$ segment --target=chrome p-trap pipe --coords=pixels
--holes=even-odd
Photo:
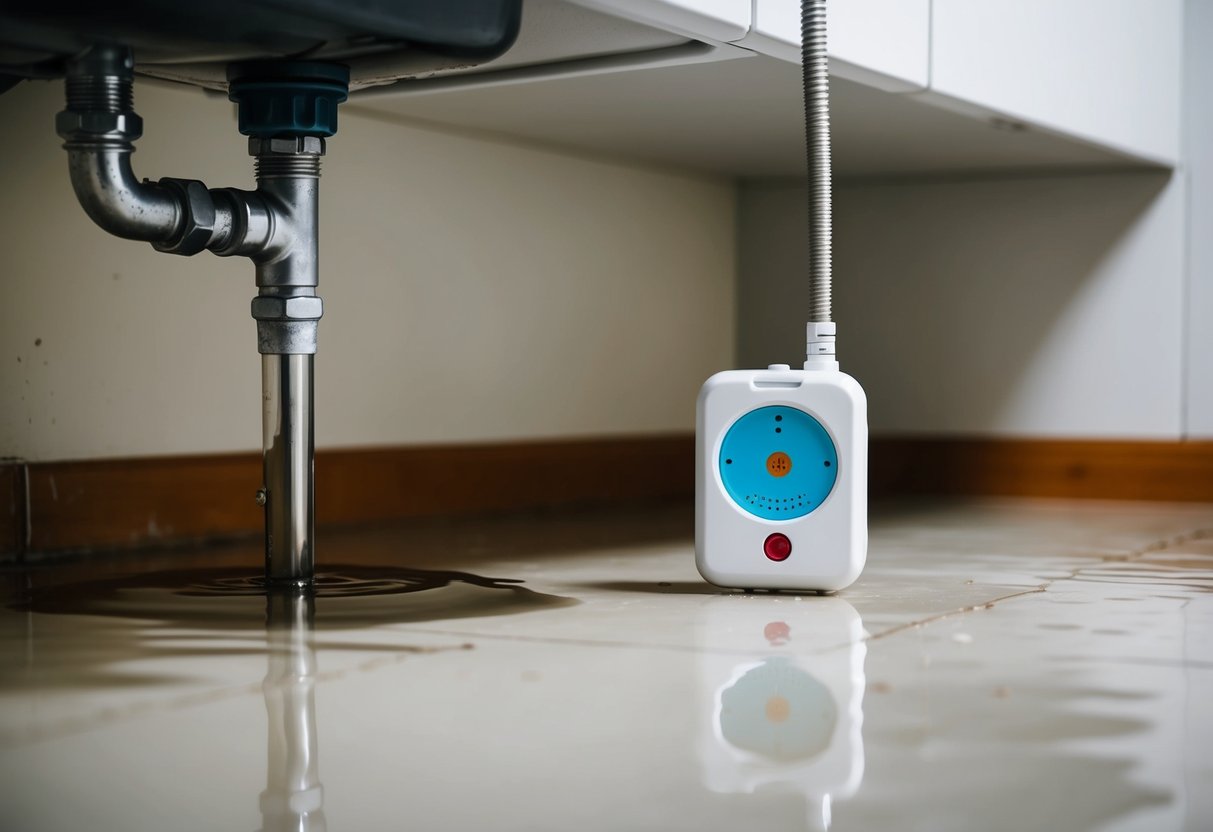
[[[325,139],[336,131],[336,105],[347,97],[348,69],[334,64],[286,61],[253,62],[229,67],[230,97],[240,105],[240,131],[249,137],[249,153],[254,157],[258,189],[210,188],[198,181],[167,178],[154,182],[137,179],[129,161],[143,124],[133,109],[133,59],[129,49],[102,45],[85,51],[67,64],[67,106],[55,123],[68,151],[71,180],[80,203],[99,226],[117,236],[150,242],[157,250],[189,256],[207,249],[221,256],[247,256],[255,263],[258,292],[252,303],[263,375],[263,483],[256,496],[265,509],[265,566],[268,585],[310,587],[314,575],[313,366],[322,302],[318,295],[318,184]]]

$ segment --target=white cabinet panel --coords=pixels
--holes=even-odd
[[[828,5],[828,42],[833,74],[891,91],[911,91],[925,88],[929,79],[930,0],[829,0]],[[753,29],[740,45],[793,62],[800,60],[800,3],[796,0],[755,0]]]
[[[742,38],[750,28],[753,14],[752,0],[570,0],[576,4],[699,39],[721,42],[729,42]],[[783,0],[787,2],[798,2],[798,0]]]
[[[931,91],[977,105],[1035,125],[1072,134],[1167,165],[1178,159],[1182,12],[1180,0],[932,0]]]

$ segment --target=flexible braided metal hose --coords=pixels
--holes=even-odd
[[[829,112],[829,84],[826,33],[826,0],[801,0],[802,67],[806,122],[810,256],[810,304],[808,320],[815,322],[832,322],[831,296],[832,288],[832,238],[831,154]]]

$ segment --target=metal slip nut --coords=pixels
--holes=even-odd
[[[216,206],[217,238],[213,237],[207,247],[218,256],[228,256],[238,254],[250,255],[263,252],[273,231],[273,221],[270,210],[261,194],[232,188],[214,188],[209,191]],[[224,214],[230,218],[230,227],[221,229]]]
[[[253,318],[263,321],[296,321],[319,320],[323,313],[323,300],[317,296],[297,296],[291,297],[269,296],[258,296],[253,298],[251,309]]]
[[[326,148],[324,138],[309,136],[266,138],[253,136],[249,138],[248,152],[250,156],[275,155],[297,155],[301,154],[316,155],[324,155]]]
[[[200,181],[169,178],[162,178],[159,183],[175,192],[183,209],[183,224],[180,232],[174,240],[152,244],[159,251],[184,255],[192,255],[205,250],[212,237],[216,223],[216,212],[213,198],[205,184]]]
[[[319,320],[266,320],[258,319],[256,323],[257,331],[258,352],[264,355],[269,354],[287,355],[292,354],[315,354],[317,350]]]
[[[111,135],[132,141],[141,137],[143,126],[141,117],[132,112],[77,111],[65,110],[56,114],[56,132],[64,139],[81,139]]]

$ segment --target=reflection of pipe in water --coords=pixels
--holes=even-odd
[[[268,722],[268,749],[266,787],[260,798],[263,832],[323,832],[326,828],[323,806],[323,789],[319,780],[314,688],[316,669],[316,655],[312,640],[314,599],[308,592],[269,592],[267,599],[267,673],[263,685]]]
[[[793,606],[722,597],[702,607],[700,620],[701,682],[705,728],[701,735],[700,754],[705,786],[715,793],[752,794],[761,790],[793,790],[805,796],[808,829],[824,830],[829,828],[832,800],[851,796],[859,787],[863,775],[862,704],[866,650],[862,621],[852,606],[839,597],[813,598]]]

